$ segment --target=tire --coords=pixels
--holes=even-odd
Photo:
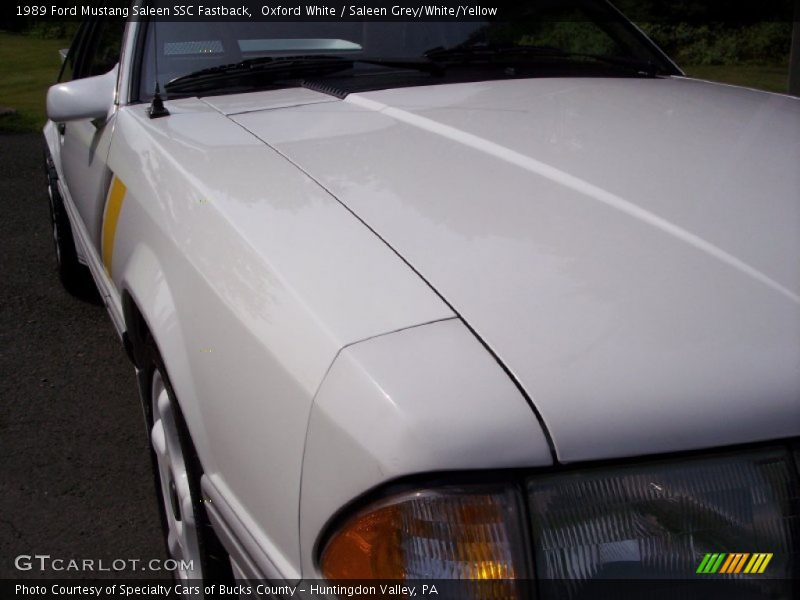
[[[71,294],[79,298],[96,302],[99,297],[88,267],[79,262],[69,219],[48,161],[47,166],[47,177],[51,228],[55,251],[57,273],[63,287]]]
[[[146,367],[139,378],[151,451],[156,492],[164,537],[168,556],[179,563],[174,573],[176,580],[195,586],[216,583],[232,584],[233,578],[229,556],[214,532],[203,503],[200,486],[202,468],[162,360],[153,341],[150,337],[146,343]],[[191,568],[184,568],[180,561],[191,561]],[[191,598],[203,598],[202,591]]]

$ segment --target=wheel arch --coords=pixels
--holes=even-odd
[[[151,385],[151,373],[158,369],[162,371],[171,400],[177,404],[179,431],[188,438],[183,446],[184,456],[190,475],[192,494],[197,503],[198,533],[201,537],[200,546],[209,562],[203,561],[204,569],[211,568],[211,574],[204,572],[209,581],[218,581],[230,585],[233,580],[228,555],[208,516],[201,485],[205,464],[199,450],[198,437],[204,435],[205,430],[190,394],[194,393],[190,380],[187,388],[188,360],[184,339],[177,319],[176,304],[165,274],[154,252],[140,244],[125,263],[120,281],[122,311],[125,327],[123,339],[136,370],[142,408],[148,437],[154,419],[152,402],[148,391]],[[160,513],[163,528],[167,521],[156,454],[151,450]],[[158,358],[153,360],[152,352],[158,352]],[[194,423],[189,419],[192,414]]]
[[[125,329],[123,339],[127,351],[136,369],[140,385],[144,383],[141,378],[147,376],[144,371],[147,364],[147,339],[152,339],[164,365],[179,406],[185,418],[190,435],[198,451],[201,464],[205,464],[201,448],[205,437],[205,429],[196,406],[192,401],[195,395],[187,347],[178,317],[176,300],[169,285],[166,273],[156,255],[149,247],[140,243],[129,256],[122,269],[119,285]],[[142,400],[144,411],[149,411],[148,403]]]

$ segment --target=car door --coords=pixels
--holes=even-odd
[[[116,114],[116,104],[106,120],[82,120],[58,124],[58,141],[62,176],[70,199],[80,215],[89,237],[88,241],[99,253],[104,206],[111,177],[107,161]],[[124,24],[124,20],[106,19],[92,21],[85,24],[75,45],[70,65],[62,73],[62,79],[77,79],[103,74],[115,68],[119,60]]]

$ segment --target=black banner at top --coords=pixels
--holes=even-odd
[[[506,20],[532,17],[546,19],[580,19],[580,16],[570,17],[569,6],[589,8],[593,5],[606,5],[605,0],[526,0],[511,2],[500,0],[222,0],[34,0],[12,0],[3,6],[4,13],[0,28],[16,19],[55,20],[61,21],[78,20],[95,17],[112,17],[130,19],[154,19],[174,21],[350,21],[373,20],[385,21]],[[751,23],[769,21],[775,22],[796,20],[800,0],[615,0],[612,4],[633,21],[655,23]]]

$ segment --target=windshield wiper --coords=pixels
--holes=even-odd
[[[164,88],[167,93],[181,93],[205,91],[245,80],[272,81],[288,78],[301,78],[326,75],[352,68],[355,63],[362,63],[400,69],[412,69],[436,75],[443,75],[443,68],[437,63],[427,58],[417,59],[398,59],[375,57],[352,58],[330,55],[309,55],[305,56],[275,57],[260,57],[204,69],[178,77],[165,84]]]
[[[571,52],[548,46],[522,46],[510,45],[506,46],[486,44],[458,45],[451,48],[438,47],[427,51],[423,55],[432,60],[443,62],[447,65],[454,64],[474,64],[478,63],[508,65],[511,59],[515,58],[528,60],[543,59],[571,60],[580,59],[623,68],[642,76],[656,77],[662,70],[653,62],[627,58],[587,53]]]
[[[218,88],[222,85],[251,79],[271,81],[290,77],[294,78],[327,74],[352,68],[354,61],[338,56],[312,55],[308,56],[274,57],[260,57],[203,69],[175,78],[164,85],[164,90],[169,93],[179,93],[203,91]]]

